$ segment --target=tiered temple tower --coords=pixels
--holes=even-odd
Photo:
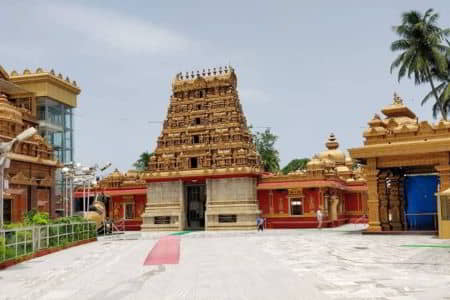
[[[175,230],[193,228],[204,228],[209,230],[228,229],[253,229],[256,225],[256,216],[259,212],[257,207],[256,190],[257,177],[261,170],[260,159],[252,140],[252,135],[247,126],[237,91],[237,77],[232,66],[193,73],[177,74],[172,84],[172,93],[166,119],[154,153],[149,164],[149,169],[143,178],[149,183],[148,202],[143,218],[142,230]]]

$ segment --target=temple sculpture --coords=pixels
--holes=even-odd
[[[165,121],[147,171],[143,177],[148,183],[148,197],[142,227],[143,231],[195,229],[203,228],[207,230],[252,229],[256,228],[256,217],[259,213],[256,194],[257,177],[261,170],[260,158],[256,151],[239,98],[237,88],[237,77],[235,71],[231,66],[175,75],[172,85],[172,93]]]
[[[258,197],[260,208],[269,228],[305,228],[317,226],[316,212],[320,209],[324,216],[324,226],[333,227],[349,222],[358,223],[365,223],[367,210],[367,187],[362,168],[353,162],[352,158],[339,149],[339,144],[334,134],[330,134],[326,144],[327,150],[323,151],[316,155],[308,162],[305,170],[299,170],[285,175],[279,174],[263,174],[258,185]]]
[[[450,149],[450,122],[442,120],[435,124],[431,124],[426,121],[419,121],[415,114],[407,107],[399,96],[394,94],[393,102],[382,109],[384,119],[377,114],[368,122],[369,127],[364,131],[364,146],[357,148],[349,149],[351,156],[365,165],[364,172],[368,186],[368,202],[369,232],[392,231],[401,231],[405,230],[439,232],[440,237],[450,238],[450,232],[449,203],[446,199],[446,192],[450,187],[450,167],[449,163]],[[439,201],[435,196],[441,190],[443,194],[443,200]]]

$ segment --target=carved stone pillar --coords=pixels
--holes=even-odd
[[[379,202],[379,212],[380,224],[382,228],[383,231],[388,231],[392,228],[390,228],[388,213],[388,207],[389,199],[388,192],[386,184],[387,175],[386,172],[383,172],[378,176],[377,187]]]
[[[389,179],[391,179],[389,196],[389,210],[391,214],[392,219],[391,219],[390,223],[392,227],[392,230],[397,231],[402,230],[402,226],[400,216],[400,176],[393,176]]]
[[[338,207],[340,200],[339,202],[339,198],[337,195],[333,194],[331,197],[331,214],[330,218],[332,222],[333,220],[333,225],[338,219]]]
[[[450,188],[450,165],[448,164],[448,160],[442,163],[438,166],[434,168],[439,172],[440,180],[440,192],[442,192]],[[448,237],[445,232],[447,231],[443,228],[447,227],[443,225],[442,214],[442,209],[440,201],[438,201],[437,206],[437,216],[439,235],[440,238],[448,238]]]
[[[376,159],[368,159],[368,163],[365,172],[368,188],[368,202],[367,200],[368,208],[368,216],[369,226],[368,231],[376,232],[377,231],[381,231],[380,221],[379,214],[379,204],[377,188],[377,177],[379,170],[376,169]]]

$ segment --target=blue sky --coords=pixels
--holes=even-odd
[[[52,68],[76,81],[83,88],[75,114],[75,159],[84,164],[111,162],[122,171],[129,169],[141,152],[154,149],[161,127],[158,122],[165,118],[169,99],[171,82],[176,73],[230,64],[236,69],[240,99],[249,123],[257,127],[268,127],[280,137],[276,145],[280,151],[282,166],[294,158],[309,157],[325,148],[324,143],[330,132],[334,132],[343,149],[361,145],[363,130],[375,112],[391,102],[393,93],[397,92],[421,119],[432,120],[431,104],[420,107],[420,101],[430,87],[417,87],[407,80],[398,83],[395,75],[390,75],[389,68],[396,54],[390,52],[389,45],[396,37],[390,27],[399,23],[401,12],[413,9],[423,11],[431,7],[441,14],[439,25],[450,28],[450,1],[404,1],[120,1],[4,1],[1,6],[0,29],[0,64],[9,71],[41,67],[47,70]]]

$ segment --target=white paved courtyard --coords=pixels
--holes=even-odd
[[[195,232],[180,236],[181,242],[180,264],[155,266],[144,266],[143,262],[158,239],[168,233],[133,233],[124,235],[125,240],[101,239],[97,242],[73,248],[25,262],[0,272],[0,299],[211,299],[420,299],[450,299],[450,241],[440,240],[430,236],[373,236],[358,234],[356,225],[349,225],[336,229],[312,230],[269,230],[262,233],[252,232]],[[423,247],[423,245],[436,245],[440,247]]]

